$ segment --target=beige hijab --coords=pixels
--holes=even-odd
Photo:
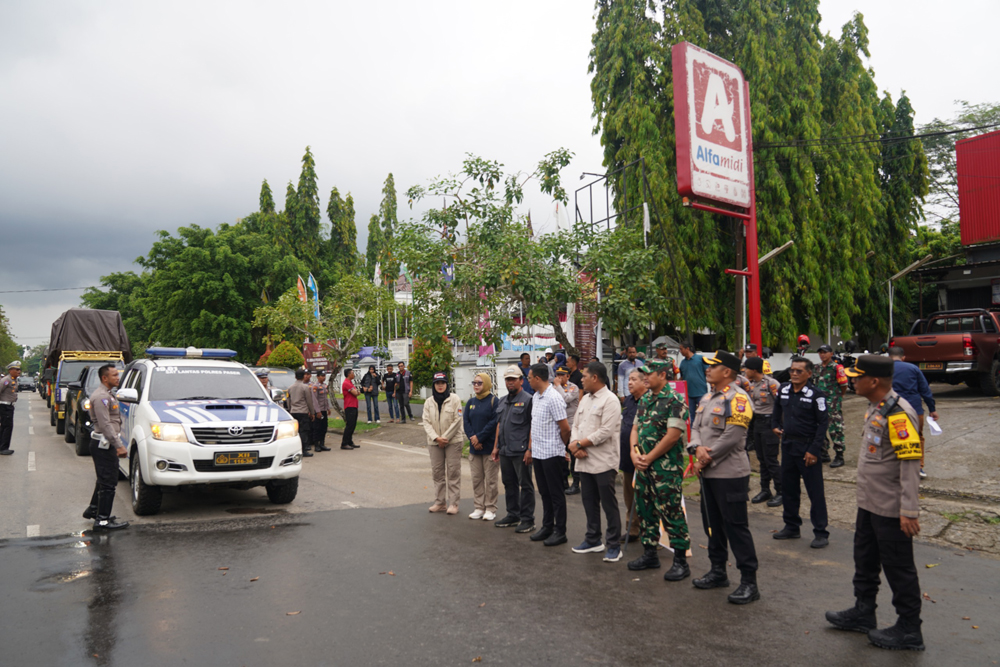
[[[492,387],[491,379],[487,373],[479,373],[475,376],[483,381],[481,388],[476,393],[476,397],[481,400],[486,398],[491,393]]]

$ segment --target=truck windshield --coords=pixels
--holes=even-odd
[[[250,371],[241,367],[223,368],[216,366],[157,366],[152,369],[152,376],[148,395],[150,401],[212,399],[241,399],[268,400],[260,383]]]
[[[270,386],[283,390],[289,389],[295,381],[294,372],[288,369],[276,368],[269,368],[268,378]]]
[[[78,381],[83,372],[88,366],[93,364],[93,361],[63,361],[59,367],[59,372],[58,381],[61,386],[65,386],[70,382]]]

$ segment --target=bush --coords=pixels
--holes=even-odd
[[[283,341],[270,355],[266,361],[269,366],[293,368],[293,369],[301,367],[304,363],[304,357],[300,350],[287,341]]]
[[[265,351],[259,358],[256,363],[256,366],[260,367],[267,366],[269,358],[273,351],[273,350],[269,351]]]
[[[449,374],[449,384],[454,387],[450,377],[454,360],[450,343],[444,335],[424,340],[420,338],[414,338],[410,367],[414,388],[431,387],[434,373],[443,371]]]

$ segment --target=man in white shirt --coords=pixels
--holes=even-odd
[[[564,398],[550,385],[548,368],[543,362],[531,366],[528,372],[528,381],[535,393],[532,398],[531,441],[529,452],[543,509],[543,527],[529,537],[533,541],[544,541],[544,546],[555,546],[566,542],[566,501],[563,486],[564,477],[562,467],[570,434]]]

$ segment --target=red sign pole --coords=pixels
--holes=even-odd
[[[748,157],[750,200],[749,218],[747,222],[746,239],[747,266],[748,270],[747,282],[749,317],[749,329],[750,341],[757,345],[758,354],[762,353],[762,332],[758,251],[755,181],[750,100],[748,83],[744,81],[744,94],[746,102],[746,136],[749,148]]]

